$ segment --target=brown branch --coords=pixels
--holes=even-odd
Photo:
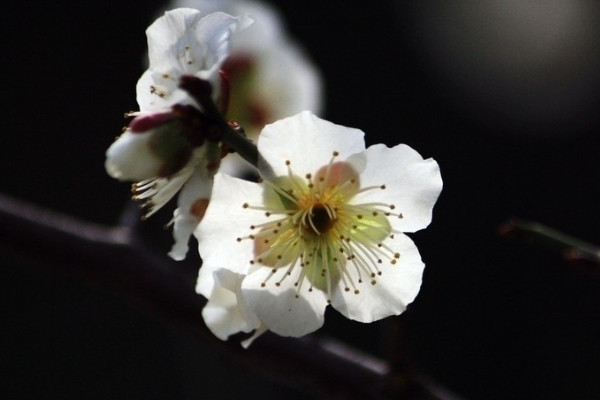
[[[0,252],[8,252],[20,258],[33,258],[44,268],[79,278],[87,284],[107,290],[134,304],[151,315],[190,333],[228,357],[230,362],[240,364],[271,379],[275,379],[304,392],[328,399],[382,399],[391,398],[414,399],[445,399],[456,398],[449,395],[439,396],[446,390],[427,378],[416,382],[410,396],[387,392],[390,367],[386,362],[363,354],[357,350],[324,336],[311,335],[301,339],[282,338],[272,334],[265,334],[253,344],[249,350],[244,350],[236,339],[225,343],[217,339],[207,329],[199,315],[206,301],[194,291],[196,272],[194,268],[185,268],[164,255],[154,253],[140,240],[136,228],[140,216],[130,208],[124,213],[121,226],[111,227],[91,223],[25,203],[0,194]]]

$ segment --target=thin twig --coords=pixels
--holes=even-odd
[[[501,225],[499,229],[499,234],[507,236],[515,236],[527,241],[534,242],[541,244],[560,250],[566,260],[580,264],[589,264],[597,269],[600,268],[600,247],[537,222],[514,218]]]

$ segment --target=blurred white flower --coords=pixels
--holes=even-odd
[[[177,106],[171,111],[145,113],[134,118],[125,131],[109,148],[106,153],[105,169],[110,176],[120,180],[137,182],[132,185],[133,200],[143,201],[144,218],[151,216],[181,190],[178,200],[178,208],[173,219],[175,243],[169,255],[177,260],[183,259],[187,251],[187,241],[205,212],[212,186],[212,179],[219,165],[220,151],[218,144],[198,135],[197,125],[188,123],[194,119],[189,113],[195,114],[197,110],[191,106]]]
[[[147,28],[149,66],[137,83],[137,99],[141,112],[148,111],[165,110],[175,104],[189,104],[194,102],[186,92],[178,88],[181,75],[192,75],[212,83],[213,96],[218,97],[220,85],[219,71],[224,60],[228,57],[233,33],[250,25],[252,21],[248,16],[236,17],[220,12],[207,15],[191,8],[181,8],[166,12]]]
[[[212,198],[202,223],[195,232],[203,262],[197,284],[197,291],[210,299],[214,297],[216,283],[214,277],[226,270],[240,279],[239,287],[225,308],[229,311],[242,306],[246,325],[237,325],[219,337],[259,327],[284,336],[301,336],[316,330],[323,324],[325,308],[329,304],[348,318],[363,322],[370,322],[403,312],[419,291],[424,266],[415,244],[402,232],[413,232],[424,228],[431,222],[432,210],[442,188],[442,181],[437,163],[431,159],[425,160],[406,144],[389,148],[383,145],[373,145],[366,150],[361,130],[339,126],[318,118],[307,111],[266,126],[257,141],[261,159],[259,166],[262,183],[249,182],[218,173],[215,177]]]
[[[233,36],[230,54],[221,67],[229,81],[229,106],[226,116],[241,125],[250,139],[255,140],[265,124],[299,113],[305,109],[319,115],[323,110],[324,88],[319,72],[296,42],[289,38],[282,23],[280,15],[271,7],[261,2],[248,0],[174,0],[169,4],[174,7],[189,7],[197,9],[204,13],[223,11],[233,15],[249,15],[255,22],[240,35]],[[233,154],[224,159],[221,171],[235,175],[241,175],[250,169],[237,155]]]
[[[233,17],[223,13],[205,15],[194,9],[177,9],[166,13],[155,21],[147,30],[150,66],[137,83],[137,97],[141,112],[130,113],[137,116],[125,131],[107,150],[105,167],[109,175],[117,179],[138,182],[133,185],[133,198],[144,202],[145,218],[157,211],[179,192],[178,205],[172,221],[175,243],[169,255],[176,260],[182,260],[187,253],[189,238],[204,214],[210,196],[213,175],[218,168],[223,153],[218,143],[210,139],[210,123],[201,113],[200,108],[187,92],[179,88],[180,78],[185,75],[191,75],[205,80],[211,83],[210,93],[216,101],[219,95],[219,72],[222,63],[229,54],[230,42],[233,33],[251,23],[250,17]]]

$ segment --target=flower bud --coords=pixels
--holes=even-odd
[[[187,163],[191,156],[193,147],[189,140],[189,129],[183,121],[177,118],[170,111],[144,114],[133,119],[127,129],[107,150],[105,167],[109,175],[120,180],[138,181],[158,177],[168,177],[176,173]]]

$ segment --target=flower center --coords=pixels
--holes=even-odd
[[[316,203],[312,208],[312,212],[309,217],[310,221],[309,226],[304,228],[308,228],[313,233],[318,235],[329,232],[334,225],[335,221],[330,214],[324,205],[320,203]]]
[[[374,284],[381,273],[380,266],[386,258],[393,266],[401,256],[383,242],[394,238],[395,232],[387,219],[393,217],[402,218],[402,214],[395,213],[393,204],[376,203],[354,204],[354,196],[367,191],[385,190],[385,185],[360,187],[358,174],[349,163],[333,161],[339,153],[335,152],[329,164],[318,170],[315,175],[307,174],[304,180],[291,171],[290,162],[286,161],[289,173],[272,181],[265,181],[264,206],[252,206],[244,203],[244,208],[264,211],[267,221],[261,224],[250,226],[251,234],[238,240],[251,239],[254,243],[254,257],[249,263],[269,267],[273,270],[261,286],[273,279],[278,287],[298,268],[300,272],[295,274],[294,284],[298,295],[304,282],[310,282],[309,292],[315,288],[326,292],[330,299],[332,290],[341,283],[345,291],[353,290],[356,295],[360,292],[359,285],[366,281]]]

